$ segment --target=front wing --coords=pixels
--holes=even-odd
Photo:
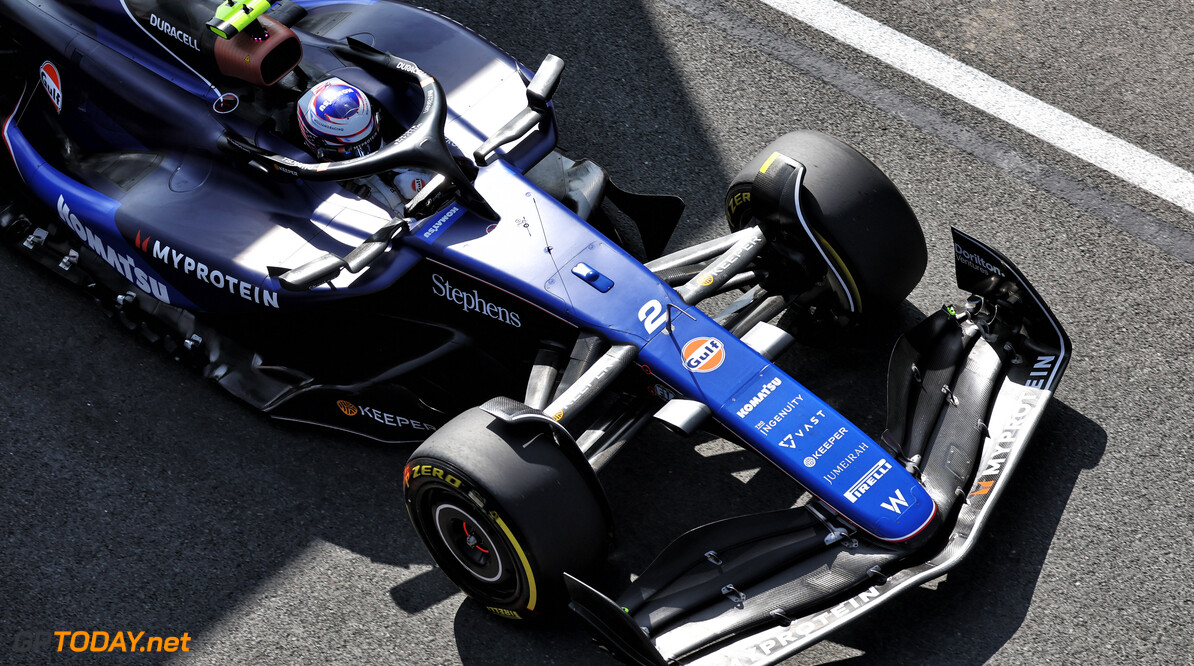
[[[903,549],[875,543],[856,531],[845,535],[826,508],[807,507],[722,521],[688,532],[667,548],[615,602],[578,580],[568,578],[573,607],[603,643],[633,663],[752,666],[780,662],[879,607],[899,593],[943,575],[970,552],[1038,426],[1071,355],[1070,342],[1060,323],[1020,271],[998,252],[955,229],[955,257],[959,286],[972,294],[964,314],[947,307],[902,337],[892,358],[888,429],[883,439],[916,469],[945,516],[932,537]],[[936,348],[943,339],[959,348],[944,355]]]

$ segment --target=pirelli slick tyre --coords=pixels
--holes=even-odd
[[[788,257],[802,257],[809,284],[829,286],[832,300],[808,303],[791,311],[800,325],[840,329],[890,312],[906,298],[923,275],[928,260],[925,242],[917,217],[895,185],[876,165],[852,147],[831,136],[816,131],[798,131],[784,135],[759,152],[732,181],[726,196],[726,214],[731,231],[758,222],[751,199],[752,187],[761,169],[776,152],[803,164],[805,171],[797,200],[799,213],[781,214],[778,225],[764,226],[773,244]]]
[[[420,446],[407,463],[404,475],[406,506],[416,530],[433,559],[464,592],[498,616],[511,619],[543,618],[559,613],[567,603],[562,573],[585,576],[604,563],[609,543],[609,528],[601,500],[547,430],[538,424],[509,424],[479,409],[472,409],[453,419]]]

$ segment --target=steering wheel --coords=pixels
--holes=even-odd
[[[458,193],[457,200],[473,212],[489,220],[498,221],[499,216],[477,191],[447,147],[444,134],[447,112],[446,96],[439,82],[412,62],[350,38],[345,45],[332,45],[331,50],[343,59],[371,67],[381,75],[389,74],[418,83],[424,95],[423,108],[414,122],[404,134],[368,155],[335,162],[306,163],[268,151],[229,131],[220,138],[219,145],[223,150],[247,157],[274,175],[284,178],[299,178],[311,181],[334,181],[355,179],[406,167],[424,168],[444,176]]]

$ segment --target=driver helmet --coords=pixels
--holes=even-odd
[[[379,117],[373,113],[369,99],[362,91],[335,76],[317,84],[300,98],[297,108],[297,119],[305,142],[314,152],[318,159],[329,161],[365,156],[375,151],[380,145]]]

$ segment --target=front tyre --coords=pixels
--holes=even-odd
[[[419,447],[407,463],[404,476],[406,505],[416,531],[435,561],[460,589],[498,616],[513,619],[544,617],[563,608],[567,602],[562,573],[585,576],[601,565],[607,553],[609,528],[601,499],[550,434],[541,425],[511,425],[479,409],[471,409],[452,420]]]
[[[778,223],[764,226],[778,253],[772,274],[800,276],[791,286],[811,295],[790,312],[807,332],[827,334],[889,313],[907,297],[924,273],[927,262],[925,240],[917,218],[896,186],[876,165],[852,147],[829,135],[808,130],[785,134],[763,149],[732,181],[726,196],[726,217],[732,232],[759,221],[751,198],[755,180],[776,153],[799,162],[806,168],[796,205],[780,211]],[[801,264],[797,272],[781,270],[784,260]],[[812,298],[811,293],[819,287],[824,296]]]

